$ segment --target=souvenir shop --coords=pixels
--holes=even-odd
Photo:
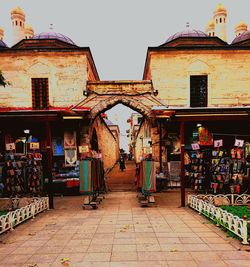
[[[79,162],[77,156],[77,137],[76,135],[79,125],[76,120],[63,121],[61,116],[59,117],[57,113],[45,115],[36,114],[28,115],[21,113],[10,118],[7,116],[0,114],[1,127],[0,132],[0,194],[5,197],[24,196],[39,196],[54,191],[62,194],[69,189],[69,191],[79,192]],[[49,120],[49,128],[45,125]]]
[[[185,206],[185,187],[193,189],[198,193],[212,193],[216,194],[223,193],[250,193],[250,131],[249,108],[225,108],[219,109],[215,108],[205,109],[201,108],[193,109],[186,109],[175,109],[173,116],[167,116],[162,124],[162,162],[165,158],[168,165],[163,166],[163,173],[170,179],[175,176],[179,179],[181,187],[181,200],[182,206]]]
[[[22,128],[18,122],[14,124],[9,124],[7,129],[1,128],[0,140],[1,144],[0,157],[0,173],[1,195],[5,197],[36,196],[42,195],[44,182],[43,175],[43,150],[45,135],[35,124],[31,123],[26,126],[24,122]]]
[[[242,125],[242,122],[223,122],[222,124],[218,122],[195,122],[195,123],[186,124],[184,162],[184,170],[186,185],[197,192],[204,193],[224,194],[233,193],[245,193],[249,190],[250,166],[250,133],[245,125]]]

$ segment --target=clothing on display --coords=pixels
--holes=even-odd
[[[42,174],[41,153],[29,153],[26,155],[22,155],[22,156],[9,153],[5,155],[5,161],[4,165],[2,169],[2,179],[4,187],[4,195],[9,197],[29,194],[37,196],[41,194],[42,188]]]

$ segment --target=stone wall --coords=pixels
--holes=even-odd
[[[32,107],[32,99],[31,78],[48,78],[49,84],[49,105],[53,107],[68,107],[78,102],[83,99],[83,92],[86,88],[86,83],[88,75],[87,66],[87,57],[85,53],[80,51],[68,51],[66,55],[65,52],[37,52],[21,51],[15,52],[12,51],[8,52],[0,52],[0,69],[3,73],[6,80],[10,82],[10,85],[1,88],[0,93],[0,106],[3,107],[28,108]]]
[[[89,130],[89,138],[91,141],[91,137],[94,130],[95,129],[97,134],[98,142],[99,149],[101,150],[102,156],[104,163],[104,167],[105,169],[113,167],[116,162],[118,161],[119,157],[119,140],[117,140],[102,118],[98,117],[97,117],[94,122],[91,126]]]
[[[137,135],[135,143],[134,156],[136,163],[140,162],[140,158],[145,156],[146,154],[143,147],[143,138],[150,137],[151,137],[152,146],[152,158],[158,163],[156,164],[158,167],[159,159],[159,132],[157,123],[152,120],[146,119],[145,119],[142,124]]]
[[[188,50],[182,51],[178,50],[159,52],[151,52],[149,63],[149,67],[144,79],[152,79],[154,88],[159,91],[158,97],[165,100],[169,106],[190,106],[190,75],[208,75],[208,107],[227,106],[239,106],[250,105],[250,78],[249,74],[250,68],[250,55],[249,50],[203,50]]]

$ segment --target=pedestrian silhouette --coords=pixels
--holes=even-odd
[[[121,172],[122,171],[124,171],[125,167],[125,161],[123,157],[120,157],[119,162]]]

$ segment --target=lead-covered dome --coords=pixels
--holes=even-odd
[[[60,40],[67,43],[74,45],[76,45],[70,38],[60,33],[52,32],[42,32],[42,33],[34,35],[33,38],[34,39],[55,39]]]
[[[208,37],[208,35],[202,31],[193,29],[185,29],[185,30],[178,32],[168,38],[165,43],[167,43],[174,40],[178,38],[187,37]]]
[[[250,41],[250,31],[246,31],[242,33],[235,38],[232,42],[232,44],[235,44],[248,40]]]

